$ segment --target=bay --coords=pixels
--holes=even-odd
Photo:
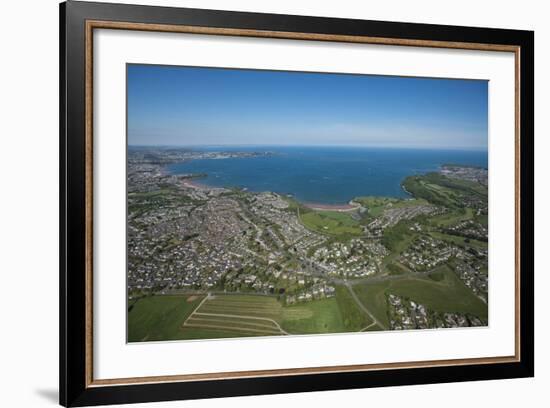
[[[290,195],[302,202],[326,204],[343,204],[358,196],[381,196],[405,198],[409,195],[401,188],[401,183],[407,176],[437,171],[446,163],[487,167],[488,162],[488,151],[477,151],[359,147],[263,146],[235,146],[229,147],[213,146],[192,149],[214,151],[270,152],[273,154],[257,157],[217,159],[200,159],[168,165],[167,170],[173,174],[206,173],[207,177],[198,180],[202,184],[215,187],[233,187],[242,188],[255,192],[269,191]]]

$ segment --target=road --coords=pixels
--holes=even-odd
[[[340,284],[347,285],[345,284],[356,285],[361,284],[376,283],[391,280],[397,280],[407,278],[417,278],[427,276],[435,271],[438,267],[431,270],[422,272],[412,272],[404,273],[396,275],[387,275],[377,276],[377,275],[369,277],[353,279],[354,280],[349,281],[339,278],[330,278],[331,282],[335,284]]]

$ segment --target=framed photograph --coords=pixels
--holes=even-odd
[[[534,33],[525,31],[67,1],[60,6],[60,215],[60,404],[78,406],[523,377],[534,376],[533,264],[534,170]]]

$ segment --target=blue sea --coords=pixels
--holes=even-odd
[[[221,147],[195,148],[195,150],[272,152],[274,155],[250,158],[203,159],[169,165],[168,171],[174,174],[195,173],[207,173],[207,177],[199,180],[201,184],[218,187],[239,187],[255,192],[270,191],[291,195],[301,202],[331,204],[343,204],[358,196],[384,196],[405,198],[409,195],[401,188],[401,182],[406,176],[436,171],[444,164],[449,163],[488,167],[488,155],[486,151],[433,150],[351,147],[293,147],[248,146],[246,147]]]

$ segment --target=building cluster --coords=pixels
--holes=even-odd
[[[306,229],[300,221],[297,215],[296,209],[291,209],[288,201],[280,195],[270,192],[247,195],[244,200],[249,210],[251,217],[255,220],[257,235],[267,236],[276,244],[275,252],[280,253],[281,249],[284,249],[294,257],[307,258],[307,254],[310,249],[323,244],[328,239],[324,236]]]
[[[381,216],[375,218],[375,219],[365,226],[365,233],[371,238],[378,238],[382,237],[384,230],[395,225],[402,220],[409,220],[421,215],[436,215],[442,213],[445,209],[428,204],[405,206],[400,206],[394,207],[393,203],[388,203]]]
[[[204,150],[190,149],[178,147],[169,147],[131,146],[128,150],[128,161],[134,165],[164,165],[174,163],[178,163],[200,159],[216,159],[239,158],[270,156],[274,153],[267,151],[263,152],[253,151],[225,151]]]
[[[488,302],[488,256],[487,249],[469,249],[471,250],[461,252],[457,257],[457,260],[455,264],[455,271],[457,275],[466,286],[470,288],[473,292],[486,303]]]
[[[466,180],[479,183],[485,186],[489,185],[488,184],[488,169],[481,167],[470,166],[456,165],[445,165],[441,168],[440,172],[447,177]]]
[[[343,278],[356,278],[365,277],[380,272],[381,265],[384,257],[388,255],[388,250],[381,244],[377,241],[369,241],[355,238],[346,243],[336,242],[321,247],[315,250],[311,259],[330,276],[337,276]]]
[[[448,261],[450,257],[457,254],[460,249],[444,241],[436,239],[428,235],[423,235],[416,238],[406,250],[402,252],[399,258],[400,262],[405,265],[411,270],[420,272],[432,270],[435,267]]]
[[[211,188],[187,181],[194,175],[171,175],[163,173],[160,165],[129,160],[128,173],[128,291],[213,290],[248,291],[267,293],[297,293],[296,298],[310,293],[315,299],[317,292],[330,295],[330,290],[315,289],[314,285],[326,285],[325,272],[319,265],[308,257],[308,253],[325,242],[328,237],[312,232],[303,226],[294,210],[289,209],[289,201],[280,195],[272,193],[255,194],[218,188]]]
[[[480,223],[473,220],[466,220],[447,228],[444,231],[449,234],[462,236],[468,238],[484,241],[488,241],[488,228]]]
[[[286,304],[291,305],[297,303],[334,297],[336,293],[335,287],[324,283],[320,284],[316,284],[305,290],[298,291],[294,294],[286,296]]]
[[[390,293],[387,298],[389,307],[388,313],[390,322],[390,329],[395,330],[428,329],[431,328],[451,328],[464,327],[483,326],[484,322],[477,317],[468,314],[456,313],[446,313],[434,312],[424,305],[409,299],[398,296]]]

